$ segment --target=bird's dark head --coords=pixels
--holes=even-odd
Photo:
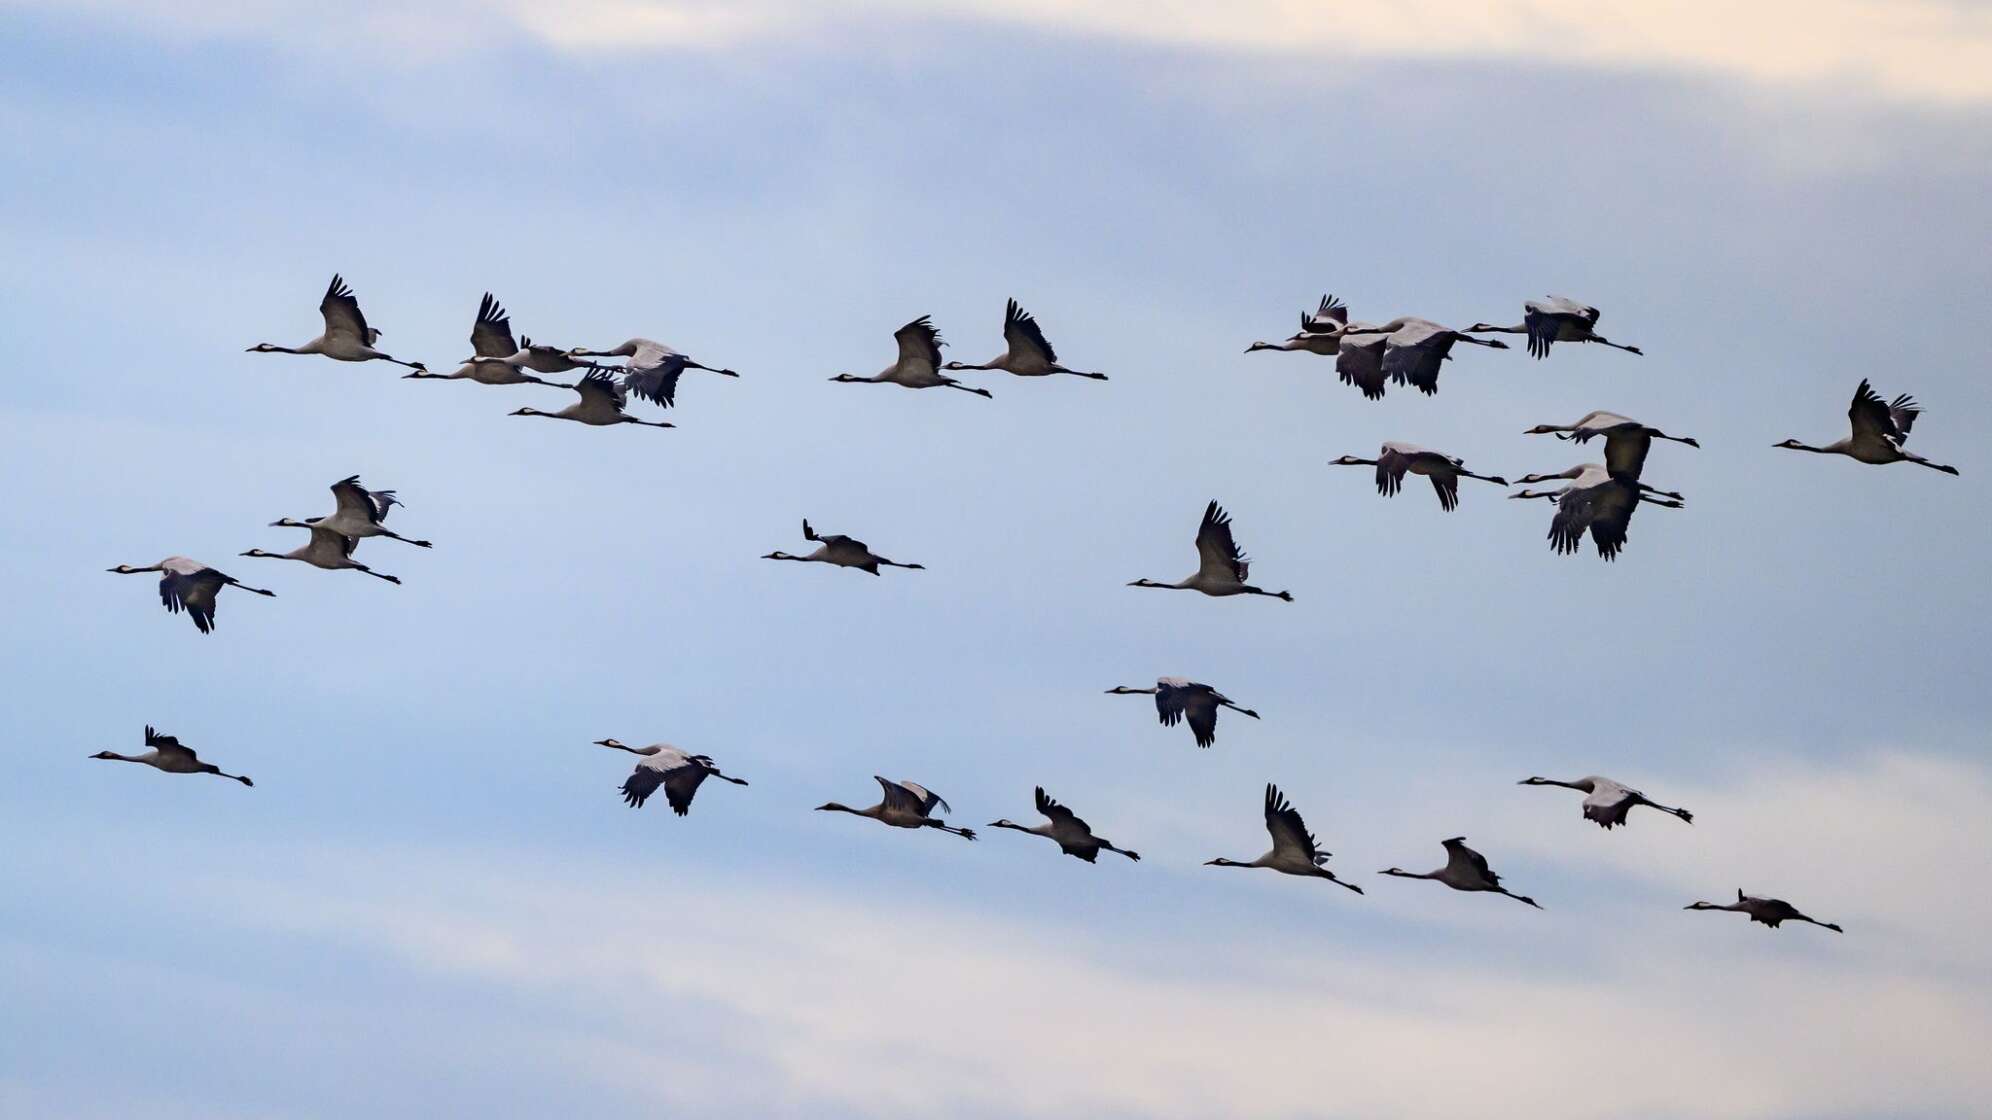
[[[1237,866],[1236,861],[1221,857],[1205,861],[1205,866]]]
[[[1505,342],[1497,339],[1489,339],[1487,340],[1480,340],[1483,344],[1492,348],[1506,349],[1511,347]]]
[[[1696,901],[1684,907],[1683,910],[1701,910],[1718,909],[1717,905],[1706,901]]]
[[[1467,838],[1463,836],[1456,836],[1442,841],[1443,844],[1449,845],[1458,843],[1463,844]]]
[[[1532,776],[1518,782],[1517,784],[1528,785],[1545,785],[1554,784],[1551,780],[1538,776]]]
[[[1474,333],[1494,331],[1500,329],[1494,325],[1481,322],[1476,322],[1475,324],[1464,329],[1463,333]]]
[[[132,574],[139,570],[127,564],[120,564],[116,566],[106,569],[107,572],[118,574]]]
[[[1360,466],[1365,465],[1369,465],[1366,461],[1352,455],[1344,455],[1330,461],[1330,465]]]
[[[1408,876],[1411,874],[1398,867],[1392,867],[1379,872],[1380,875],[1396,876],[1403,877]]]
[[[1643,357],[1643,350],[1636,346],[1627,345],[1622,348],[1626,351]]]
[[[253,548],[242,552],[239,555],[247,557],[271,557],[275,555],[258,548]]]
[[[1136,587],[1160,587],[1167,586],[1149,579],[1143,578],[1128,582],[1125,586]]]
[[[1699,449],[1701,446],[1696,438],[1690,437],[1679,437],[1678,441],[1686,445]]]
[[[1285,602],[1294,602],[1294,596],[1288,591],[1281,591],[1277,593],[1276,597]]]
[[[945,370],[962,370],[968,368],[963,362],[950,360],[941,367]]]
[[[245,352],[272,352],[278,348],[272,344],[266,343],[259,343],[255,345],[247,348]]]
[[[1802,449],[1806,446],[1798,440],[1789,438],[1771,446],[1775,448],[1792,449]]]
[[[114,760],[119,757],[113,752],[106,750],[101,751],[89,756],[92,759],[99,759]]]
[[[1535,435],[1536,434],[1558,434],[1558,430],[1555,426],[1546,424],[1540,424],[1526,430],[1523,434]]]
[[[1145,691],[1126,686],[1116,686],[1107,690],[1105,694],[1131,694]]]
[[[855,375],[848,373],[840,373],[829,378],[831,382],[853,382],[863,380]]]
[[[815,811],[843,811],[847,812],[851,811],[848,807],[840,803],[834,802],[829,802],[815,807]]]
[[[286,517],[269,523],[269,527],[299,527],[308,528],[310,527],[300,520]]]
[[[1487,481],[1502,486],[1508,486],[1511,484],[1502,476],[1487,476]]]
[[[508,414],[512,416],[529,416],[542,415],[539,411],[530,407],[522,407]]]
[[[617,740],[612,738],[606,738],[602,740],[593,741],[594,745],[598,745],[610,748],[623,749],[627,749],[624,744]]]
[[[1014,829],[1022,827],[1010,821],[1006,818],[992,822],[986,827],[995,828],[1007,828]]]

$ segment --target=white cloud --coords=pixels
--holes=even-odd
[[[155,0],[0,0],[6,6],[86,13],[177,39],[217,36],[266,41],[300,49],[334,49],[351,59],[355,47],[393,58],[426,58],[522,38],[574,52],[713,50],[765,42],[808,43],[836,25],[858,29],[860,48],[875,49],[903,24],[940,21],[1008,26],[1035,33],[1318,60],[1411,58],[1504,59],[1608,68],[1700,70],[1768,83],[1804,83],[1920,101],[1961,104],[1992,100],[1992,9],[1942,0],[1762,0],[1746,4],[1699,0],[1654,5],[1634,0],[1405,0],[1396,4],[1247,0],[1221,5],[1105,0],[862,0],[835,8],[790,0],[575,0],[553,5],[524,0],[500,8],[454,0],[415,4],[360,0],[342,6],[341,23],[328,26],[320,6],[300,0],[168,3]]]

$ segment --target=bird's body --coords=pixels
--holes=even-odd
[[[508,315],[491,292],[487,292],[482,296],[470,337],[474,356],[466,360],[453,373],[441,374],[419,370],[403,376],[410,379],[439,379],[466,380],[493,386],[536,384],[572,389],[572,384],[547,381],[526,372],[530,357],[514,338]]]
[[[858,569],[877,576],[881,567],[893,567],[917,570],[925,570],[922,564],[896,562],[875,554],[861,541],[839,534],[817,534],[808,521],[803,519],[803,534],[805,539],[818,544],[818,549],[807,555],[793,555],[778,551],[766,554],[761,558],[807,562],[817,562]]]
[[[330,488],[335,498],[335,512],[327,517],[298,519],[284,519],[271,525],[325,529],[355,541],[376,537],[391,539],[424,548],[433,547],[431,542],[404,537],[384,526],[385,516],[394,505],[402,504],[393,490],[373,491],[366,489],[355,474],[335,483]]]
[[[1644,483],[1614,476],[1603,464],[1583,464],[1555,474],[1531,474],[1516,480],[1519,486],[1562,478],[1571,480],[1570,484],[1556,491],[1539,492],[1523,490],[1509,496],[1516,499],[1544,498],[1556,501],[1557,507],[1547,538],[1557,554],[1575,554],[1588,530],[1601,558],[1614,561],[1626,543],[1631,516],[1636,506],[1647,504],[1676,509],[1684,507],[1680,494],[1659,490]]]
[[[1747,895],[1739,888],[1736,902],[1731,904],[1716,904],[1700,900],[1683,908],[1690,910],[1719,910],[1745,913],[1751,920],[1775,929],[1787,920],[1817,925],[1835,932],[1844,932],[1839,925],[1816,920],[1802,913],[1785,900]]]
[[[1348,326],[1343,333],[1343,347],[1347,347],[1351,339],[1369,335],[1383,335],[1385,343],[1379,366],[1381,374],[1396,383],[1413,385],[1426,395],[1435,394],[1442,363],[1449,358],[1453,346],[1460,342],[1492,348],[1506,349],[1508,345],[1498,340],[1479,339],[1423,318],[1404,316],[1381,324]],[[1365,386],[1365,396],[1371,395]]]
[[[1056,842],[1064,853],[1090,863],[1095,862],[1098,853],[1103,850],[1115,852],[1135,861],[1141,859],[1137,853],[1117,847],[1109,841],[1094,834],[1087,823],[1070,810],[1049,797],[1040,786],[1035,791],[1035,804],[1038,812],[1047,818],[1047,824],[1026,827],[1004,819],[992,823],[989,827],[1010,829],[1048,838]]]
[[[259,549],[250,549],[240,554],[244,556],[291,560],[305,563],[324,570],[353,570],[396,584],[402,582],[398,577],[378,572],[352,558],[357,544],[355,540],[328,528],[288,518],[271,523],[275,527],[303,528],[310,531],[310,539],[304,546],[286,553],[274,553]]]
[[[1154,696],[1160,722],[1165,728],[1187,720],[1197,746],[1207,748],[1213,744],[1218,708],[1229,708],[1255,719],[1261,718],[1255,711],[1240,706],[1210,686],[1176,677],[1159,677],[1154,688],[1145,689],[1120,686],[1107,690],[1108,694],[1120,695],[1137,694]]]
[[[319,307],[324,323],[324,333],[303,345],[295,348],[263,343],[248,348],[250,352],[320,355],[340,361],[357,362],[380,360],[418,370],[427,369],[422,363],[402,361],[374,348],[382,332],[369,326],[359,307],[357,299],[341,277],[335,274]]]
[[[721,773],[709,756],[689,753],[669,744],[660,743],[642,747],[630,747],[610,737],[595,744],[641,756],[633,772],[620,788],[627,805],[639,809],[660,787],[665,790],[667,801],[676,815],[685,816],[699,787],[708,776],[742,786],[748,785],[747,781]]]
[[[159,590],[162,603],[171,614],[185,611],[200,633],[210,633],[213,627],[218,595],[223,587],[231,586],[266,597],[274,597],[274,591],[249,586],[201,562],[180,556],[171,556],[151,566],[120,565],[107,570],[118,574],[160,573]]]
[[[149,725],[145,727],[144,742],[152,750],[140,755],[124,755],[106,750],[90,756],[95,759],[123,761],[144,764],[166,773],[185,774],[210,774],[235,780],[246,786],[253,786],[253,782],[246,776],[224,773],[219,767],[201,760],[193,750],[184,746],[173,736],[161,734]]]
[[[676,425],[662,421],[648,421],[630,415],[625,411],[626,394],[608,371],[598,370],[587,373],[580,382],[572,387],[579,396],[579,402],[554,412],[547,412],[531,408],[520,408],[510,414],[516,416],[535,416],[573,421],[593,426],[610,426],[626,424],[670,429]]]
[[[869,378],[843,372],[829,379],[834,382],[861,383],[887,383],[915,389],[947,387],[987,397],[993,397],[989,390],[969,386],[943,374],[940,347],[946,345],[927,316],[923,316],[898,329],[893,335],[899,351],[895,362]]]
[[[891,826],[911,829],[934,828],[972,840],[976,838],[972,829],[951,826],[931,815],[937,809],[947,813],[951,808],[944,798],[911,781],[893,781],[874,775],[883,792],[882,802],[864,809],[856,809],[834,802],[819,806],[817,811],[837,811],[870,818]]]
[[[1003,331],[1007,350],[988,362],[977,365],[949,361],[943,368],[947,370],[998,370],[1019,376],[1032,377],[1063,374],[1098,380],[1108,379],[1103,373],[1074,370],[1059,364],[1056,352],[1033,316],[1023,310],[1014,298],[1007,302]]]
[[[1458,505],[1458,484],[1460,478],[1473,478],[1504,486],[1509,485],[1502,477],[1477,474],[1464,468],[1463,459],[1402,442],[1385,442],[1375,460],[1346,455],[1332,461],[1332,465],[1375,467],[1376,488],[1379,494],[1388,497],[1400,492],[1404,476],[1408,473],[1429,477],[1444,511],[1453,511]]]
[[[1694,438],[1672,436],[1624,416],[1606,411],[1592,411],[1572,425],[1537,425],[1523,434],[1550,434],[1582,444],[1601,436],[1604,440],[1604,465],[1614,477],[1632,481],[1639,480],[1653,440],[1658,439],[1681,443],[1698,449],[1700,445]]]
[[[1538,359],[1545,357],[1555,342],[1593,342],[1639,355],[1644,353],[1639,348],[1612,342],[1595,332],[1595,326],[1600,316],[1600,310],[1563,297],[1549,296],[1542,300],[1525,300],[1523,324],[1505,327],[1479,323],[1467,329],[1467,333],[1505,333],[1526,335],[1528,353]]]
[[[668,346],[648,339],[635,338],[609,350],[573,349],[566,354],[568,358],[623,357],[626,362],[620,367],[599,367],[613,370],[622,374],[622,387],[626,392],[666,408],[673,407],[679,379],[685,370],[702,370],[737,378],[739,374],[729,369],[707,366]]]
[[[1583,816],[1608,830],[1625,823],[1631,808],[1643,805],[1675,816],[1687,823],[1693,823],[1693,814],[1686,809],[1669,807],[1650,800],[1642,792],[1605,777],[1593,775],[1573,781],[1562,781],[1538,777],[1526,778],[1517,784],[1556,786],[1577,790],[1587,794],[1582,803]]]
[[[1387,869],[1379,874],[1398,877],[1435,880],[1459,891],[1498,893],[1537,908],[1542,909],[1533,899],[1513,893],[1501,885],[1501,877],[1490,869],[1484,856],[1465,845],[1465,837],[1456,837],[1442,841],[1449,859],[1443,868],[1427,873],[1411,873],[1398,868]]]
[[[1235,543],[1229,515],[1213,500],[1207,505],[1196,539],[1200,567],[1195,573],[1173,584],[1144,579],[1132,581],[1127,586],[1167,589],[1188,589],[1212,596],[1253,595],[1274,597],[1291,603],[1293,596],[1288,591],[1270,592],[1247,583],[1251,563]]]
[[[1892,402],[1885,402],[1865,378],[1858,386],[1848,413],[1851,429],[1849,436],[1824,446],[1812,446],[1790,438],[1773,446],[1817,453],[1842,455],[1870,465],[1910,462],[1956,476],[1959,472],[1955,467],[1936,463],[1904,449],[1911,427],[1922,410],[1910,396],[1902,393]]]
[[[1269,783],[1265,788],[1264,807],[1265,824],[1273,843],[1272,849],[1254,861],[1243,862],[1220,858],[1206,861],[1206,866],[1269,868],[1285,874],[1327,879],[1359,894],[1364,893],[1358,885],[1341,880],[1324,866],[1331,854],[1321,849],[1317,840],[1308,830],[1302,818],[1275,785]]]

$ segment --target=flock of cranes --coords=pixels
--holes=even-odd
[[[324,333],[296,348],[260,343],[250,352],[316,355],[347,362],[383,361],[408,368],[407,379],[460,380],[491,386],[541,386],[573,391],[579,400],[556,412],[520,407],[510,415],[548,417],[597,426],[675,426],[629,413],[631,398],[668,409],[676,407],[680,380],[688,370],[740,377],[650,339],[634,338],[609,349],[556,348],[513,333],[508,314],[492,294],[483,295],[471,330],[472,355],[447,374],[378,350],[382,331],[370,326],[349,286],[335,275],[320,303]],[[1654,441],[1700,446],[1699,442],[1601,409],[1568,424],[1541,423],[1526,432],[1584,445],[1598,440],[1602,460],[1515,479],[1468,470],[1461,458],[1403,442],[1384,442],[1374,459],[1343,454],[1330,465],[1372,467],[1379,495],[1396,496],[1408,473],[1428,478],[1444,512],[1457,509],[1461,478],[1520,488],[1508,496],[1555,503],[1548,539],[1555,553],[1575,553],[1588,533],[1602,559],[1613,560],[1625,546],[1630,518],[1639,505],[1684,509],[1684,496],[1642,481]],[[1556,343],[1593,343],[1638,355],[1643,351],[1598,335],[1599,310],[1558,296],[1525,302],[1523,323],[1508,327],[1479,323],[1460,331],[1409,315],[1374,324],[1351,321],[1345,303],[1325,295],[1291,338],[1247,347],[1333,357],[1340,380],[1375,401],[1394,383],[1436,395],[1440,370],[1458,343],[1503,350],[1508,344],[1482,334],[1524,334],[1531,357],[1545,359]],[[1023,377],[1069,376],[1105,381],[1107,374],[1065,367],[1035,318],[1012,299],[1004,311],[1005,352],[981,364],[942,361],[940,332],[925,315],[894,331],[897,358],[873,376],[838,373],[830,381],[953,389],[990,398],[990,390],[947,376],[956,371],[1000,371]],[[360,542],[379,537],[428,550],[433,542],[403,536],[385,524],[399,500],[394,490],[369,490],[355,475],[333,483],[334,510],[322,517],[278,519],[270,527],[306,529],[308,542],[286,553],[250,548],[242,556],[298,561],[321,569],[355,571],[398,585],[402,580],[353,559]],[[1774,447],[1846,456],[1870,465],[1908,462],[1956,476],[1957,470],[1903,449],[1921,408],[1906,394],[1887,402],[1863,379],[1849,408],[1850,436],[1819,447],[1787,439]],[[745,787],[748,781],[722,772],[712,758],[663,743],[634,748],[608,737],[595,744],[639,757],[620,790],[627,805],[639,809],[661,788],[673,812],[684,817],[707,777]],[[1212,499],[1197,528],[1197,570],[1176,582],[1135,579],[1128,586],[1293,600],[1292,592],[1255,587],[1228,514]],[[1330,856],[1279,787],[1266,785],[1262,812],[1272,848],[1251,861],[1212,858],[1208,866],[1258,868],[1321,879],[1364,893],[1326,867]],[[153,565],[112,567],[117,574],[158,574],[161,602],[170,613],[185,612],[202,635],[213,631],[219,594],[230,587],[269,598],[275,595],[186,556],[171,556]],[[1186,722],[1199,749],[1214,745],[1219,709],[1261,718],[1208,684],[1164,676],[1151,688],[1113,687],[1110,695],[1152,695],[1162,726]],[[828,801],[817,809],[866,817],[897,828],[939,830],[973,841],[975,830],[947,823],[948,801],[916,782],[877,777],[882,799],[865,809]],[[1066,854],[1093,864],[1102,850],[1139,861],[1139,854],[1111,843],[1039,786],[1033,804],[1046,823],[1026,826],[1001,818],[988,826],[1049,838]],[[1582,816],[1608,830],[1625,824],[1632,809],[1643,806],[1691,824],[1692,812],[1658,803],[1616,780],[1594,775],[1568,781],[1531,776],[1518,784],[1569,788],[1584,793]],[[1457,836],[1443,841],[1447,863],[1433,872],[1384,869],[1381,876],[1434,880],[1458,891],[1502,894],[1541,910],[1535,899],[1509,891],[1483,855]],[[774,550],[762,558],[828,564],[880,575],[882,568],[924,570],[921,564],[890,560],[851,536],[818,533],[805,518],[801,533],[816,549],[802,556]],[[214,774],[251,786],[249,777],[222,772],[175,738],[145,727],[146,754],[96,753],[92,758],[145,764],[168,774]],[[1782,900],[1737,892],[1736,903],[1694,902],[1685,909],[1738,911],[1771,928],[1796,920],[1839,932],[1842,927],[1810,918]],[[1540,492],[1527,487],[1557,481],[1566,485]]]

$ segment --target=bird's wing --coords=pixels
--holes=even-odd
[[[1458,475],[1448,472],[1439,472],[1429,475],[1429,479],[1441,503],[1442,510],[1447,511],[1456,510],[1458,503]]]
[[[1652,439],[1636,426],[1632,426],[1607,433],[1604,452],[1605,462],[1608,472],[1614,476],[1636,481],[1643,470],[1643,465],[1650,450]]]
[[[1373,400],[1382,398],[1385,392],[1386,376],[1383,369],[1383,358],[1387,345],[1385,336],[1358,336],[1354,339],[1344,336],[1337,353],[1336,366],[1338,376],[1342,383],[1358,387],[1366,399]]]
[[[901,781],[898,785],[916,799],[919,810],[923,815],[931,814],[937,807],[942,813],[952,812],[951,806],[941,797],[915,782]]]
[[[686,365],[686,356],[674,352],[668,355],[660,355],[655,363],[640,367],[634,361],[626,369],[622,381],[623,390],[640,398],[667,408],[674,406],[676,388]]]
[[[1234,539],[1229,515],[1213,500],[1208,504],[1196,538],[1196,544],[1200,558],[1200,571],[1212,574],[1225,573],[1241,583],[1248,578],[1249,560],[1240,550]]]
[[[1055,350],[1045,337],[1035,318],[1020,307],[1016,300],[1010,299],[1007,303],[1003,333],[1011,355],[1015,357],[1032,350],[1038,352],[1047,364],[1057,363],[1057,356]]]
[[[1308,323],[1310,329],[1322,333],[1328,333],[1347,325],[1348,313],[1346,305],[1332,295],[1324,295],[1316,311],[1310,316],[1304,312],[1303,320]]]
[[[1556,553],[1568,554],[1576,551],[1597,513],[1599,486],[1580,486],[1574,483],[1565,489],[1557,500],[1557,507],[1548,536]]]
[[[1301,816],[1291,805],[1277,787],[1269,784],[1265,796],[1265,819],[1275,850],[1296,850],[1312,862],[1318,851],[1317,842],[1307,829]]]
[[[1382,359],[1382,373],[1399,383],[1409,383],[1427,395],[1435,394],[1442,363],[1451,349],[1453,337],[1436,324],[1421,320],[1413,320],[1387,337]]]
[[[1179,682],[1169,679],[1158,680],[1154,699],[1160,723],[1164,726],[1173,726],[1182,719],[1188,698],[1188,682]]]
[[[357,299],[341,277],[335,274],[321,302],[320,309],[325,325],[325,333],[328,338],[340,338],[370,346],[379,333],[369,327],[360,309]]]
[[[1592,506],[1592,515],[1589,528],[1591,536],[1600,556],[1607,560],[1615,559],[1627,541],[1630,518],[1639,501],[1639,494],[1631,485],[1614,479],[1596,488]]]
[[[626,802],[631,807],[640,808],[647,800],[666,780],[669,772],[646,765],[651,759],[645,759],[639,762],[620,789]]]
[[[1563,314],[1547,305],[1533,301],[1525,305],[1524,324],[1527,336],[1527,350],[1532,357],[1539,358],[1546,356],[1560,332]]]
[[[1908,394],[1901,394],[1889,405],[1889,415],[1896,432],[1892,438],[1899,447],[1905,442],[1915,419],[1921,412],[1920,406]]]
[[[308,547],[311,551],[337,555],[342,558],[349,558],[353,555],[357,545],[357,540],[330,529],[313,526]]]
[[[517,353],[519,348],[515,342],[507,313],[491,293],[486,292],[482,298],[470,338],[475,353],[478,357],[495,358],[507,358]]]
[[[1186,695],[1183,710],[1198,747],[1208,748],[1213,744],[1218,707],[1212,694],[1205,692]]]
[[[1072,827],[1090,833],[1090,827],[1069,809],[1049,797],[1041,787],[1035,789],[1035,802],[1038,812],[1052,821],[1055,826]]]
[[[1393,496],[1400,492],[1404,477],[1409,468],[1412,456],[1406,448],[1393,444],[1385,444],[1379,455],[1375,471],[1375,481],[1378,492],[1385,496]]]
[[[899,359],[898,365],[904,369],[918,369],[923,367],[936,372],[941,364],[940,348],[944,343],[928,316],[922,316],[899,329],[893,334],[898,345]]]
[[[369,491],[369,496],[375,511],[374,520],[376,524],[382,523],[392,507],[405,504],[397,496],[397,492],[393,490],[384,490],[380,491]]]
[[[626,398],[624,393],[611,374],[601,371],[590,371],[575,387],[585,404],[604,400],[618,411],[622,411]]]
[[[676,815],[682,816],[687,815],[694,794],[709,773],[705,767],[689,760],[664,772],[663,783],[668,802]]]
[[[346,519],[358,519],[376,524],[380,523],[381,509],[375,503],[374,495],[363,487],[355,474],[335,483],[330,488],[336,503],[336,516]]]
[[[1499,885],[1500,877],[1491,870],[1484,856],[1465,845],[1461,840],[1447,840],[1444,845],[1448,853],[1447,871],[1470,870],[1486,881],[1489,885]]]
[[[148,725],[146,729],[145,743],[156,750],[161,756],[178,756],[189,762],[199,762],[198,757],[192,749],[184,746],[176,737],[157,733]]]

